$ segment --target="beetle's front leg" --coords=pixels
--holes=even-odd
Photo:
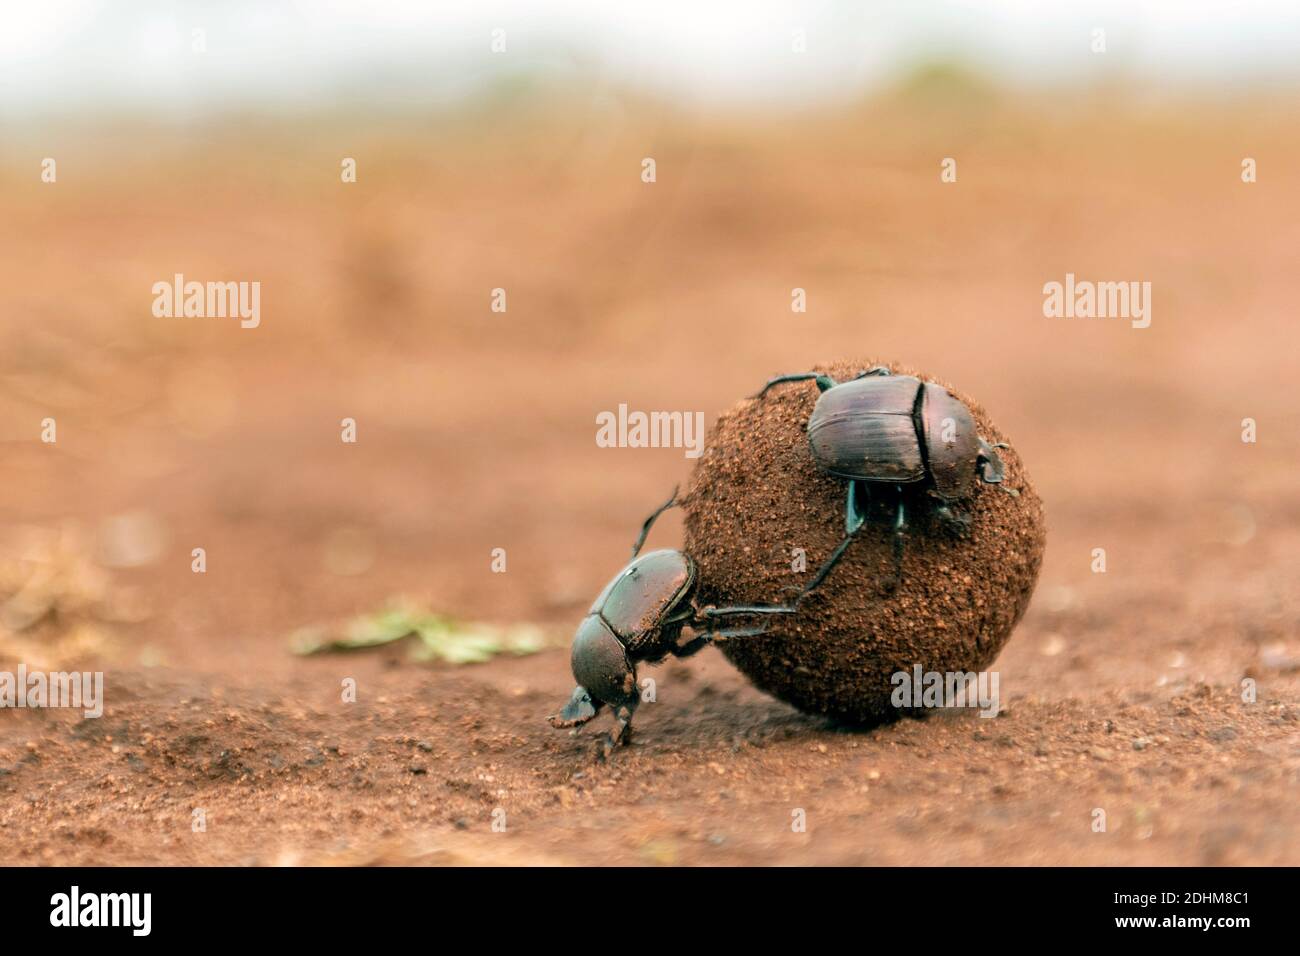
[[[610,760],[614,747],[620,744],[626,745],[630,743],[632,731],[631,723],[635,708],[635,704],[621,704],[616,707],[615,712],[616,723],[604,741],[599,759],[606,761]]]

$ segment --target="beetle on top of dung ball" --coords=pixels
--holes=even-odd
[[[971,497],[977,483],[995,485],[1013,496],[1018,492],[1003,485],[1005,469],[996,449],[1008,447],[1003,443],[991,444],[978,434],[969,409],[942,386],[910,375],[896,375],[886,366],[875,366],[842,383],[817,371],[789,374],[771,378],[753,398],[760,399],[775,385],[813,380],[821,393],[805,429],[813,456],[821,470],[847,480],[845,514],[846,536],[804,590],[811,591],[830,573],[866,522],[871,488],[886,487],[894,502],[894,577],[885,583],[888,590],[898,586],[907,525],[906,504],[908,492],[919,491],[933,503],[933,514],[953,532],[963,533],[970,518],[958,509],[959,503]]]

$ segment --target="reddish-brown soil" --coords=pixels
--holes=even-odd
[[[1,663],[104,669],[107,707],[99,721],[56,711],[0,711],[0,840],[7,863],[1300,863],[1300,620],[1294,252],[1300,242],[1300,148],[1288,103],[1151,111],[1110,101],[1044,108],[908,102],[748,128],[676,120],[640,105],[601,101],[529,106],[511,117],[381,130],[224,128],[207,133],[76,136],[59,125],[4,148],[5,229],[0,234],[0,537],[63,529],[62,560],[89,577],[38,627],[2,632]],[[544,722],[572,689],[565,639],[625,555],[640,520],[691,468],[680,449],[598,449],[594,416],[615,408],[722,411],[768,376],[829,357],[887,356],[960,385],[1013,437],[1050,516],[1047,551],[1035,599],[998,660],[1004,713],[989,721],[967,711],[852,732],[765,697],[713,650],[657,670],[658,701],[640,708],[635,741],[607,767],[593,764],[595,732],[572,738]],[[293,630],[372,610],[401,594],[468,619],[545,624],[557,645],[541,654],[464,667],[411,664],[399,649],[300,659],[287,650]],[[262,325],[152,317],[150,285],[173,275],[263,282]],[[1042,285],[1065,276],[1153,282],[1153,325],[1043,318]],[[59,156],[59,183],[40,184],[33,156]],[[654,530],[655,547],[682,541],[675,513]],[[337,182],[341,155],[359,157],[357,184]],[[939,183],[942,157],[958,157],[959,183]],[[1260,182],[1240,183],[1241,157],[1258,158]],[[643,156],[658,158],[658,183],[639,182]],[[790,312],[791,288],[807,289],[808,313]],[[58,444],[40,443],[41,419],[53,416]],[[358,443],[340,442],[340,421],[356,419]],[[508,289],[508,312],[489,311],[495,287]],[[1240,441],[1245,417],[1258,421],[1258,443]],[[357,679],[357,703],[340,701],[345,677]],[[190,572],[196,547],[207,549],[207,573]],[[496,547],[507,549],[508,571],[492,573]]]

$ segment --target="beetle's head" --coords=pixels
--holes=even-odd
[[[635,708],[637,701],[635,668],[624,647],[599,614],[593,613],[585,618],[575,634],[571,652],[571,668],[578,685],[560,713],[549,718],[554,727],[579,726],[596,716],[602,706],[608,705],[615,708],[625,705]]]
[[[1005,445],[991,445],[982,438],[979,438],[977,464],[979,475],[984,482],[990,484],[998,484],[1004,481],[1005,475],[1005,467],[996,449]]]

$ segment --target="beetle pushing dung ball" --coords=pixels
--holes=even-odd
[[[893,675],[915,668],[946,673],[981,670],[994,660],[1026,606],[1036,581],[1044,543],[1043,509],[1016,455],[981,408],[950,388],[901,367],[840,364],[779,377],[718,419],[685,497],[686,551],[660,551],[635,559],[650,527],[673,498],[648,518],[633,550],[634,560],[606,587],[579,628],[573,645],[574,695],[552,724],[578,727],[608,703],[617,721],[603,752],[627,740],[637,701],[635,664],[691,654],[714,642],[757,686],[801,709],[854,722],[875,722],[899,713],[890,703]],[[801,556],[822,559],[813,573]],[[686,626],[695,638],[678,643]]]
[[[604,588],[577,629],[571,649],[571,667],[578,684],[562,711],[549,719],[554,727],[581,727],[607,705],[614,713],[615,727],[603,742],[602,756],[607,758],[615,745],[630,741],[632,717],[640,700],[636,677],[637,663],[657,663],[669,656],[688,657],[714,642],[763,633],[764,624],[725,628],[722,623],[730,619],[794,613],[794,606],[695,606],[694,598],[698,580],[695,562],[688,554],[673,550],[659,550],[637,557],[651,527],[662,512],[677,503],[675,493],[646,520],[632,550],[632,560]],[[684,643],[678,643],[684,628],[689,626],[696,635]]]

